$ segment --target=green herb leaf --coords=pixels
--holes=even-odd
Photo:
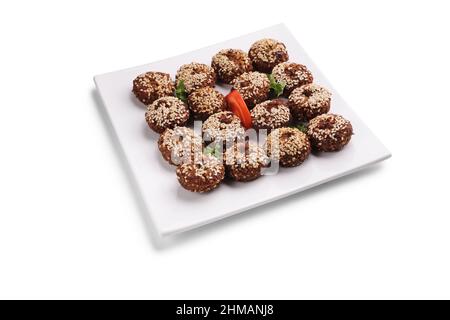
[[[293,128],[295,128],[299,130],[304,133],[308,132],[307,131],[307,123],[299,123],[301,124],[294,125]]]
[[[186,91],[185,85],[183,80],[179,80],[177,85],[175,93],[176,97],[184,102],[187,102],[187,97],[188,95]]]
[[[272,74],[268,74],[268,76],[270,83],[270,93],[271,97],[276,98],[277,98],[283,94],[284,89],[286,85],[286,83],[282,81],[283,82],[277,82],[273,76]]]
[[[211,145],[207,146],[204,150],[204,153],[207,155],[211,155],[217,158],[219,158],[221,155],[220,145],[216,144],[212,146]]]

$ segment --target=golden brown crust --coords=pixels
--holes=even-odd
[[[151,104],[156,100],[162,97],[167,96],[173,96],[175,89],[174,83],[171,78],[169,74],[160,72],[149,72],[140,75],[133,80],[133,88],[132,90],[136,97],[143,103],[147,105]]]
[[[183,65],[178,69],[176,76],[176,82],[177,86],[182,79],[187,93],[189,94],[197,89],[204,87],[214,87],[216,80],[216,75],[214,70],[209,65],[193,62],[192,63]]]
[[[257,104],[263,102],[269,98],[270,88],[270,82],[266,74],[258,72],[247,72],[234,79],[232,82],[233,88],[237,90],[240,94],[244,100],[248,108],[252,108]]]
[[[307,136],[302,132],[294,128],[280,128],[272,131],[268,136],[266,144],[266,151],[273,162],[274,161],[278,161],[282,167],[293,167],[302,164],[308,157],[311,151],[311,146]]]
[[[265,154],[263,149],[254,144],[246,143],[244,144],[234,144],[232,148],[227,149],[225,153],[224,159],[228,176],[237,181],[246,182],[254,180],[261,176],[261,169],[268,164],[269,160]]]
[[[274,67],[272,74],[276,81],[285,83],[284,96],[288,97],[292,91],[296,88],[309,83],[313,83],[313,76],[311,72],[307,68],[307,67],[301,64],[290,62],[281,63]]]
[[[203,131],[205,140],[220,142],[224,143],[236,140],[244,136],[245,130],[242,126],[240,118],[235,115],[229,111],[224,111],[212,115],[203,123],[202,130]]]
[[[296,121],[308,121],[322,114],[326,113],[330,110],[331,94],[327,89],[316,84],[306,84],[293,90],[289,97],[288,104],[293,116]]]
[[[191,111],[195,119],[202,120],[206,120],[210,116],[216,113],[227,110],[227,105],[224,96],[219,92],[213,88],[209,87],[205,87],[196,90],[191,93],[188,97],[188,104]]]
[[[289,57],[288,53],[284,44],[276,40],[272,39],[262,39],[253,43],[249,51],[249,56],[252,62],[254,69],[261,72],[266,73],[271,73],[273,68],[278,64],[283,62],[288,61]]]
[[[200,136],[196,135],[192,129],[185,127],[176,127],[173,129],[166,129],[160,136],[158,140],[158,147],[161,153],[162,157],[172,165],[179,165],[185,162],[192,161],[196,159],[200,159],[203,149],[203,142]]]
[[[148,106],[145,116],[147,123],[151,129],[158,133],[162,133],[165,129],[169,128],[173,128],[177,126],[184,126],[189,119],[190,114],[187,105],[177,98],[175,97],[163,97],[158,99]]]
[[[315,150],[328,152],[339,151],[346,145],[348,144],[353,134],[353,129],[351,123],[342,116],[334,114],[322,114],[310,121],[308,125],[307,134]]]
[[[178,180],[182,187],[193,192],[205,192],[210,191],[219,186],[225,175],[225,169],[221,161],[213,156],[208,155],[204,155],[201,161],[181,164],[177,168],[176,172]]]
[[[223,82],[228,84],[238,76],[246,72],[249,72],[253,70],[252,64],[246,52],[238,49],[225,49],[220,51],[215,55],[213,56],[211,66],[215,71],[219,80]]]
[[[289,109],[284,101],[280,99],[273,100],[269,100],[261,103],[257,105],[253,108],[251,112],[253,127],[256,129],[264,129],[271,130],[277,128],[285,127],[289,125],[291,121],[291,114]]]

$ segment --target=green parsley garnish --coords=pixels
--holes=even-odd
[[[212,145],[210,145],[205,148],[204,153],[207,155],[211,155],[217,158],[219,158],[221,155],[221,150],[220,145],[216,144]]]
[[[295,128],[299,130],[304,133],[308,132],[307,131],[307,123],[299,123],[301,124],[294,125],[293,128]]]
[[[188,95],[186,91],[185,85],[183,80],[179,80],[175,92],[176,97],[182,101],[185,102],[187,102],[187,97]]]
[[[268,76],[270,83],[270,94],[272,98],[278,98],[281,94],[282,96],[286,83],[284,82],[277,82],[273,76],[272,74],[268,74]]]

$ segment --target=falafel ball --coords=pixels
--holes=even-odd
[[[226,172],[228,176],[237,181],[248,182],[256,179],[261,176],[261,170],[269,163],[269,159],[265,154],[263,149],[256,144],[247,142],[247,143],[234,144],[233,147],[226,150],[225,155]]]
[[[206,120],[210,116],[215,113],[226,110],[227,106],[224,96],[219,92],[213,88],[209,87],[203,87],[192,92],[188,97],[188,105],[195,119],[202,120]]]
[[[299,130],[294,128],[280,128],[272,131],[268,136],[266,143],[266,150],[272,161],[278,161],[282,167],[293,167],[302,164],[308,157],[311,151],[311,146],[307,136]]]
[[[204,87],[214,87],[216,79],[216,75],[214,70],[209,65],[193,62],[188,64],[182,65],[178,70],[176,74],[176,85],[178,86],[181,80],[183,81],[185,88],[186,92],[189,94],[195,90]]]
[[[224,111],[212,115],[203,123],[202,130],[203,131],[205,140],[208,140],[225,143],[229,143],[236,140],[244,137],[245,130],[242,125],[239,117],[229,111]]]
[[[169,128],[173,128],[177,126],[184,126],[189,119],[189,110],[187,106],[184,102],[177,98],[168,96],[169,97],[163,97],[158,99],[148,106],[147,110],[145,114],[145,118],[147,122],[149,127],[153,130],[158,133],[162,133],[165,129]]]
[[[238,76],[245,72],[249,72],[253,70],[252,64],[246,52],[239,49],[225,49],[218,52],[217,54],[213,56],[211,66],[215,71],[219,80],[223,82],[228,84],[234,79]]]
[[[316,84],[311,83],[299,87],[293,90],[289,96],[288,103],[293,116],[296,121],[308,121],[318,116],[319,115],[327,113],[330,109],[331,97],[331,93],[325,88]]]
[[[219,186],[225,175],[225,171],[223,163],[218,159],[211,155],[203,155],[203,157],[198,161],[182,164],[177,167],[176,172],[178,180],[182,187],[193,192],[207,192]]]
[[[280,63],[288,61],[289,57],[286,47],[283,43],[273,39],[262,39],[253,43],[249,51],[249,56],[252,62],[254,69],[261,72],[266,73],[271,73],[273,68]]]
[[[341,150],[344,146],[348,144],[353,134],[353,129],[351,123],[342,116],[334,114],[323,114],[316,117],[309,122],[307,130],[307,134],[314,149],[318,151],[332,152]]]
[[[311,72],[307,68],[307,67],[301,64],[290,62],[283,62],[274,67],[272,74],[274,78],[277,82],[285,82],[284,95],[287,98],[294,89],[303,85],[308,84],[313,82],[313,76]]]
[[[253,126],[256,129],[263,129],[272,130],[276,128],[286,127],[290,124],[291,120],[291,114],[289,109],[284,101],[280,99],[273,100],[269,100],[261,103],[257,105],[252,109],[251,114]]]
[[[248,72],[244,73],[236,78],[231,83],[234,89],[238,91],[244,100],[248,108],[252,108],[257,104],[263,102],[269,98],[270,88],[270,82],[266,74],[258,72]]]
[[[185,127],[176,127],[173,129],[166,129],[160,136],[158,140],[158,147],[161,153],[162,157],[172,165],[179,165],[196,159],[200,159],[202,154],[203,142],[200,136],[196,134],[192,129]]]
[[[162,97],[167,96],[173,96],[175,89],[174,83],[171,78],[169,74],[160,72],[147,72],[136,77],[133,81],[133,88],[132,90],[136,97],[144,104],[148,105],[152,103],[156,100]]]

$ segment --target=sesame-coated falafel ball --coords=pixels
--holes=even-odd
[[[253,70],[251,62],[246,52],[239,49],[225,49],[220,51],[215,55],[213,56],[211,66],[215,71],[219,80],[225,83],[229,83],[238,76],[245,72],[249,72]]]
[[[215,113],[220,112],[226,110],[227,106],[224,96],[213,88],[209,87],[203,87],[192,92],[188,97],[188,105],[195,119],[202,120],[206,120],[210,116]]]
[[[189,119],[190,114],[187,105],[176,97],[163,97],[158,99],[148,106],[145,118],[148,124],[151,129],[158,133],[162,133],[165,129],[169,128],[173,128],[177,126],[184,126]]]
[[[207,192],[219,186],[225,175],[225,171],[223,163],[218,159],[211,155],[204,155],[200,161],[191,162],[182,164],[177,167],[176,172],[178,180],[182,187],[193,192]]]
[[[308,125],[307,134],[314,149],[318,151],[332,152],[341,150],[350,140],[353,133],[353,129],[351,123],[342,116],[334,114],[322,114],[311,120]]]
[[[278,64],[283,62],[288,61],[289,57],[288,53],[284,44],[276,40],[272,39],[262,39],[253,43],[249,51],[249,56],[252,62],[254,69],[261,72],[266,73],[271,73],[272,69]]]
[[[307,84],[294,89],[289,96],[288,103],[290,109],[293,116],[296,121],[308,121],[322,114],[326,113],[330,110],[331,94],[327,89],[316,84]]]
[[[237,140],[235,139],[240,139],[245,135],[245,130],[242,125],[240,118],[235,115],[229,111],[224,111],[212,115],[203,123],[202,130],[203,131],[205,140],[208,140],[225,143]]]
[[[237,90],[240,94],[244,100],[248,108],[252,108],[257,104],[262,102],[268,99],[270,90],[270,82],[268,78],[265,74],[258,72],[247,72],[239,76],[232,81],[233,88]]]
[[[307,136],[299,130],[294,128],[280,128],[272,131],[268,136],[266,143],[266,150],[272,161],[278,161],[282,167],[293,167],[302,164],[308,157],[311,151],[310,143]]]
[[[307,68],[307,67],[301,64],[289,62],[285,62],[279,64],[273,69],[272,74],[274,78],[277,82],[285,82],[284,96],[288,97],[291,92],[296,88],[303,85],[313,82],[313,77],[311,72]]]
[[[133,88],[132,90],[136,97],[143,103],[147,105],[152,103],[156,100],[162,97],[167,96],[173,96],[175,88],[172,80],[169,74],[160,72],[147,72],[136,77],[133,81]]]
[[[209,66],[204,64],[192,62],[193,63],[182,65],[178,70],[176,76],[176,81],[177,87],[182,80],[185,87],[186,92],[189,94],[195,90],[204,87],[214,87],[216,79],[216,75],[214,70]]]
[[[164,159],[174,166],[201,158],[203,146],[203,142],[200,136],[196,134],[192,129],[185,127],[176,127],[173,129],[166,129],[160,136],[158,140],[158,147]]]
[[[284,101],[280,99],[270,100],[261,103],[257,105],[253,108],[251,112],[253,127],[256,129],[264,129],[271,130],[277,128],[285,127],[289,125],[291,121],[291,114],[289,109]]]
[[[251,181],[261,176],[261,169],[269,163],[269,159],[265,154],[263,149],[256,144],[247,142],[247,143],[234,144],[233,147],[226,150],[224,158],[226,166],[226,172],[233,180],[245,182]]]

